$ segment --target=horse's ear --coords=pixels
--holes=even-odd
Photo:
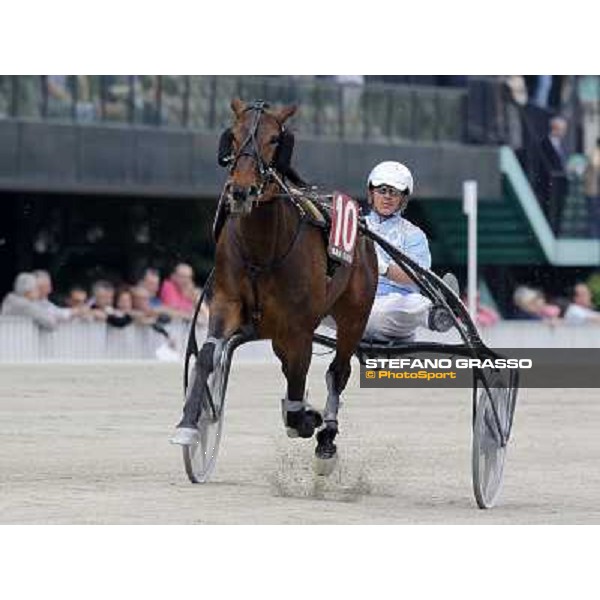
[[[238,98],[234,98],[231,102],[231,107],[236,116],[239,118],[242,114],[246,108],[246,106],[244,102]]]
[[[281,108],[277,114],[278,119],[282,124],[293,115],[294,115],[297,110],[297,105],[291,105]]]

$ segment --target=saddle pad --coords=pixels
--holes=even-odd
[[[302,207],[310,216],[317,224],[324,226],[328,223],[325,216],[317,205],[308,197],[298,195],[300,196],[296,196]]]
[[[353,261],[355,244],[357,239],[360,209],[358,204],[349,196],[340,192],[333,192],[333,198],[331,216],[331,226],[329,238],[328,252],[329,256],[347,264],[351,265]]]

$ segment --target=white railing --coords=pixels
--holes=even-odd
[[[18,317],[10,317],[2,316],[0,320],[0,362],[71,361],[138,360],[157,358],[157,349],[165,345],[166,338],[148,326],[132,325],[122,328],[115,328],[102,323],[77,321],[61,324],[55,331],[43,331],[30,320]],[[174,343],[176,351],[182,356],[189,326],[186,322],[175,320],[166,327]],[[201,340],[203,335],[200,331],[198,335]]]
[[[101,323],[75,321],[63,324],[52,332],[40,330],[31,320],[15,317],[0,317],[0,363],[52,361],[148,360],[157,358],[157,350],[165,344],[165,338],[148,326],[131,325],[124,328],[114,328]],[[493,348],[600,348],[600,325],[590,325],[580,326],[561,324],[554,326],[539,322],[521,321],[504,321],[492,327],[481,329],[481,336]],[[268,360],[273,358],[269,342],[248,345],[241,349],[238,355],[241,360]],[[174,321],[167,326],[180,358],[183,356],[189,325],[182,321]],[[453,342],[460,341],[455,331],[442,335],[419,329],[417,339]],[[197,336],[200,342],[205,338],[205,330],[198,330]]]
[[[513,320],[504,320],[493,326],[489,327],[481,327],[479,331],[482,338],[489,347],[498,349],[523,348],[600,348],[600,324],[577,325],[561,323],[554,325],[539,321]],[[444,335],[423,329],[418,329],[417,334],[418,341],[443,341],[447,343],[460,343],[460,337],[454,329]]]

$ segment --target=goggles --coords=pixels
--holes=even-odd
[[[406,191],[402,191],[398,189],[388,185],[381,185],[374,188],[378,194],[399,199],[406,195],[407,193]]]

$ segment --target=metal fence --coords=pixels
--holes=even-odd
[[[391,141],[460,141],[464,140],[466,91],[460,88],[369,83],[363,85],[338,83],[332,79],[302,76],[273,76],[267,77],[245,76],[80,76],[0,76],[0,117],[91,123],[109,123],[195,129],[206,131],[217,131],[229,124],[231,118],[230,101],[234,97],[250,100],[261,98],[276,104],[297,102],[301,108],[294,120],[294,128],[300,134],[318,137]]]

